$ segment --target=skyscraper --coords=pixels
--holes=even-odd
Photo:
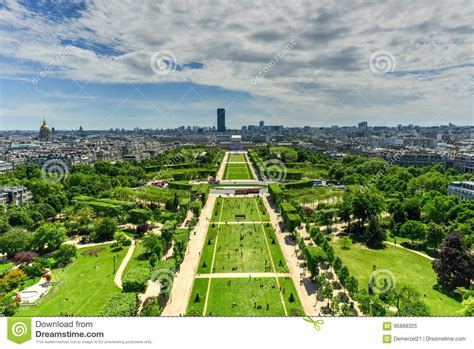
[[[263,128],[265,124],[263,120],[262,119],[259,123],[259,127],[262,128]]]
[[[225,123],[225,109],[223,108],[218,108],[217,111],[217,131],[220,132],[225,132],[226,128]]]

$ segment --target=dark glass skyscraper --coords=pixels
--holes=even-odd
[[[226,128],[225,123],[225,109],[223,108],[218,108],[217,111],[217,128],[218,132],[225,132]]]

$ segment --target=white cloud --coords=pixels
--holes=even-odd
[[[47,73],[61,78],[103,83],[142,83],[189,82],[251,93],[255,98],[268,97],[276,101],[267,107],[269,115],[278,113],[288,124],[304,120],[329,123],[354,123],[354,115],[377,122],[395,124],[410,117],[421,123],[431,123],[441,109],[448,111],[456,123],[472,123],[472,97],[468,87],[472,74],[472,26],[473,8],[469,1],[449,1],[431,2],[391,1],[376,3],[326,1],[316,5],[314,1],[260,1],[256,2],[210,1],[96,1],[89,3],[80,17],[55,21],[31,12],[10,0],[0,11],[0,54],[19,63],[16,69],[4,68],[12,63],[3,63],[2,75],[17,77],[29,69],[22,67],[22,62],[34,62],[36,66],[43,67],[57,61],[59,69]],[[149,65],[150,56],[158,50],[169,50],[176,56],[179,65],[196,61],[205,64],[204,69],[185,69],[165,75],[154,74]],[[389,50],[396,59],[396,71],[401,73],[399,77],[378,76],[370,71],[368,61],[371,54],[378,50]],[[297,43],[267,74],[253,85],[251,80],[291,39]],[[64,50],[64,40],[77,40],[78,44],[58,60],[57,55]],[[85,42],[91,47],[107,49],[117,54],[110,55],[82,47]],[[452,66],[459,67],[424,76],[424,72]],[[457,101],[452,108],[453,97]]]

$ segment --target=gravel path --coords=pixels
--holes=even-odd
[[[128,263],[133,255],[133,253],[135,249],[135,240],[132,240],[131,244],[124,259],[122,261],[115,275],[114,279],[114,283],[121,289],[122,289],[122,275]]]

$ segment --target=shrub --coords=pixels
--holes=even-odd
[[[63,267],[71,263],[77,256],[77,247],[73,245],[67,244],[63,244],[59,249],[59,250],[55,252],[54,257],[56,260],[58,266],[62,266]]]
[[[144,235],[144,234],[150,230],[150,225],[147,223],[140,223],[142,224],[138,224],[136,228],[136,234],[140,237]]]
[[[141,293],[145,292],[147,285],[147,281],[150,279],[151,273],[150,269],[148,267],[140,266],[135,266],[127,272],[123,278],[122,284],[124,292],[134,292]]]
[[[4,290],[5,292],[9,292],[13,290],[21,284],[21,283],[27,279],[27,275],[23,270],[19,269],[12,269],[14,270],[10,270],[4,277],[0,279],[0,290]]]
[[[137,310],[138,302],[138,298],[136,293],[129,292],[131,293],[119,293],[112,296],[108,301],[102,310],[99,314],[99,316],[109,317],[113,316],[130,317],[135,315]]]
[[[29,264],[33,262],[33,260],[39,256],[37,253],[30,251],[22,251],[17,253],[16,253],[12,260],[16,265],[24,263]]]
[[[160,316],[163,310],[163,309],[159,303],[158,297],[153,297],[146,299],[146,300],[140,313],[140,316],[147,317],[153,317]]]

